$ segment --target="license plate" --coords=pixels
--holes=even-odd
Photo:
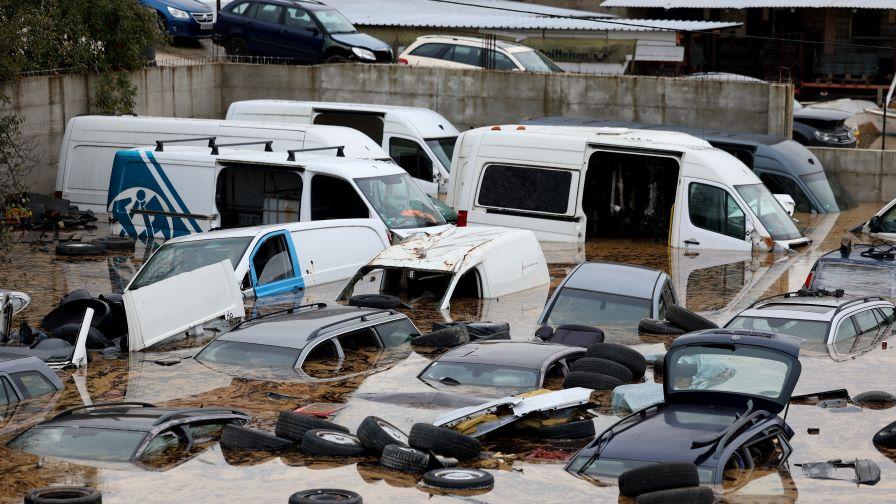
[[[200,23],[200,29],[203,30],[212,30],[214,25],[213,23]]]

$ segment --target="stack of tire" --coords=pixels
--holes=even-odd
[[[454,322],[452,323],[434,323],[430,333],[420,335],[412,339],[411,343],[414,348],[423,350],[432,349],[453,348],[473,341],[510,340],[509,323],[475,322]]]
[[[86,310],[90,308],[94,311],[90,329],[87,334],[86,347],[90,350],[100,350],[113,346],[116,339],[121,338],[118,342],[126,347],[127,324],[123,300],[121,294],[107,294],[94,298],[86,289],[78,289],[69,293],[61,299],[59,306],[46,315],[41,321],[40,327],[49,334],[51,340],[59,340],[60,345],[75,345]],[[32,342],[22,341],[28,345]]]
[[[134,252],[137,240],[127,237],[108,236],[92,240],[87,242],[77,241],[70,241],[58,243],[55,249],[56,254],[62,256],[76,257],[81,256],[102,255],[108,251],[113,252]]]
[[[638,328],[639,334],[667,336],[676,336],[695,331],[701,330],[718,328],[718,325],[703,317],[678,305],[671,305],[667,308],[665,320],[647,318],[640,320]]]
[[[345,427],[321,418],[289,411],[284,411],[279,414],[274,434],[236,425],[225,426],[220,442],[224,448],[236,450],[279,452],[297,448],[308,455],[326,457],[358,457],[369,455],[379,457],[382,465],[390,469],[411,473],[424,473],[423,480],[425,484],[447,489],[481,489],[493,486],[493,476],[485,471],[444,467],[445,458],[460,460],[476,459],[481,454],[481,446],[478,440],[449,429],[422,423],[414,424],[408,435],[392,424],[378,417],[368,416],[362,421],[355,436]]]
[[[697,468],[692,462],[672,462],[670,463],[652,464],[632,469],[621,474],[618,479],[619,489],[621,495],[632,498],[636,504],[711,504],[716,500],[711,487],[700,486]]]
[[[620,385],[631,383],[641,380],[645,374],[646,366],[645,358],[638,352],[624,345],[612,343],[598,343],[588,347],[585,355],[572,363],[563,383],[564,388],[582,387],[597,390],[611,390]]]

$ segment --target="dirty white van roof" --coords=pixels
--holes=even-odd
[[[251,226],[214,230],[177,237],[167,240],[166,244],[180,243],[216,239],[247,237],[253,238],[271,233],[273,231],[285,230],[290,232],[308,229],[309,222],[290,222],[285,223]],[[372,219],[335,219],[324,221],[312,221],[316,227],[344,227],[361,226],[370,227],[378,222]]]
[[[289,116],[295,116],[295,110],[307,109],[309,114],[311,109],[324,110],[336,110],[359,111],[384,114],[389,113],[403,116],[407,121],[408,125],[416,129],[421,138],[435,138],[451,136],[456,136],[460,133],[446,118],[434,111],[426,108],[418,107],[338,102],[300,101],[282,100],[247,100],[231,103],[226,116],[228,120],[238,113],[251,114],[246,108],[256,113],[262,113],[268,117],[282,115],[282,122],[290,122]]]
[[[685,133],[666,131],[642,130],[617,127],[591,127],[569,126],[533,125],[502,125],[497,127],[502,131],[510,131],[522,134],[536,134],[580,138],[589,143],[596,143],[635,147],[644,147],[644,142],[648,142],[652,145],[662,144],[668,150],[681,151],[697,149],[714,149],[707,141]],[[494,127],[481,128],[491,131]]]

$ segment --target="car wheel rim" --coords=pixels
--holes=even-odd
[[[408,436],[404,433],[393,426],[384,422],[377,422],[380,427],[392,438],[401,442],[407,444],[408,440]]]
[[[335,443],[345,445],[353,445],[358,444],[356,440],[351,437],[347,435],[327,432],[323,433],[320,433],[319,436],[321,439]]]
[[[450,471],[441,471],[436,474],[439,478],[450,480],[472,480],[478,478],[479,474],[468,471],[448,470]]]

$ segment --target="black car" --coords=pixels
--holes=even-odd
[[[223,46],[228,55],[288,58],[299,63],[315,64],[325,62],[346,62],[351,61],[377,63],[392,63],[394,58],[393,51],[389,45],[369,35],[359,32],[339,11],[313,0],[235,0],[222,9],[215,27],[214,42]]]
[[[810,107],[804,107],[798,102],[794,100],[793,119],[793,139],[803,145],[812,146],[854,148],[857,144],[856,130],[844,123],[853,115],[846,112],[829,109]]]
[[[614,424],[576,454],[566,468],[570,473],[611,481],[628,470],[650,464],[685,461],[696,464],[701,483],[721,485],[724,471],[781,467],[792,452],[789,441],[795,433],[779,415],[787,406],[801,372],[799,359],[800,340],[790,336],[765,332],[712,329],[688,334],[675,339],[664,359],[664,403],[640,410]]]
[[[168,465],[172,459],[183,461],[196,453],[197,448],[203,449],[219,437],[224,426],[228,424],[242,425],[251,418],[241,411],[208,407],[189,409],[161,408],[146,403],[122,402],[78,407],[63,411],[52,418],[25,431],[8,443],[9,447],[37,455],[109,463],[133,463],[139,465],[150,465],[159,459]]]
[[[821,289],[833,292],[841,288],[846,294],[858,296],[877,296],[887,299],[896,299],[896,247],[888,244],[853,244],[846,239],[840,248],[818,258],[806,278],[803,286],[808,289]]]

